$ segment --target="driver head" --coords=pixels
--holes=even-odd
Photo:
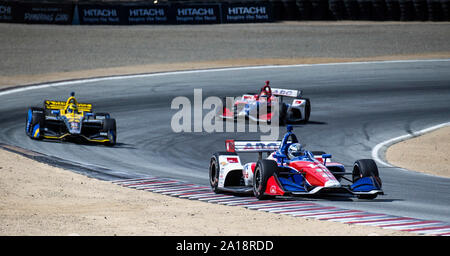
[[[288,151],[287,154],[289,159],[293,159],[297,157],[304,156],[305,156],[305,151],[303,147],[300,143],[293,143],[288,147]]]
[[[78,109],[77,105],[73,104],[70,104],[67,109],[67,113],[78,113]]]

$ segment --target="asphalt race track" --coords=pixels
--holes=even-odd
[[[309,150],[322,150],[333,155],[333,160],[344,163],[350,170],[354,160],[371,157],[372,148],[379,143],[389,139],[449,121],[450,117],[450,60],[430,60],[426,61],[401,61],[366,63],[328,64],[228,69],[170,73],[98,79],[24,88],[14,91],[0,91],[0,142],[43,153],[47,155],[68,160],[93,170],[88,175],[104,179],[134,178],[149,175],[182,179],[204,185],[208,184],[208,170],[209,158],[214,151],[224,151],[224,142],[226,138],[258,140],[261,134],[256,132],[238,133],[208,133],[204,132],[174,133],[171,127],[172,116],[179,111],[171,109],[171,102],[175,97],[184,96],[192,100],[195,88],[203,88],[203,99],[210,96],[235,96],[248,92],[256,92],[263,85],[265,80],[270,80],[273,87],[303,89],[305,97],[311,98],[312,108],[310,123],[303,125],[296,125],[294,131]],[[306,198],[325,205],[450,222],[450,179],[423,174],[385,166],[380,163],[379,167],[385,195],[373,200],[361,200],[346,197]],[[111,113],[117,120],[118,140],[116,147],[97,145],[32,140],[25,135],[24,129],[27,106],[42,106],[44,99],[65,100],[71,91],[75,91],[79,102],[94,103],[94,111]],[[249,154],[243,160],[257,159]],[[285,132],[283,127],[280,130],[280,137]]]

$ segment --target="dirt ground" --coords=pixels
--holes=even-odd
[[[450,178],[450,125],[432,132],[404,141],[395,144],[388,148],[386,152],[386,159],[392,164],[406,169]]]
[[[310,235],[344,236],[389,235],[401,236],[409,233],[370,227],[343,224],[332,222],[293,217],[250,210],[240,207],[227,206],[171,197],[158,194],[121,187],[110,182],[98,180],[74,173],[70,171],[52,167],[4,150],[0,151],[0,235],[16,236],[55,235],[59,236],[76,235],[110,236],[117,235],[147,236],[174,235],[201,236],[205,235],[228,236],[256,235],[263,236]]]
[[[4,150],[0,150],[0,235],[6,236],[65,235],[135,235],[139,236],[144,235],[252,235],[275,236],[293,235],[308,236],[365,236],[369,235],[392,236],[409,236],[414,234],[373,227],[350,225],[340,223],[293,217],[250,210],[239,207],[224,206],[177,198],[120,187],[111,183],[90,178],[62,169],[52,167]],[[64,72],[55,68],[66,60],[64,56],[52,62],[40,61],[43,56],[52,57],[52,46],[35,52],[32,58],[26,60],[28,48],[25,44],[45,37],[35,35],[23,41],[25,46],[15,47],[4,37],[0,42],[13,52],[0,51],[1,55],[7,56],[4,63],[7,72],[0,75],[0,89],[22,85],[81,78],[115,75],[158,72],[176,70],[254,65],[306,64],[315,63],[403,59],[436,58],[450,58],[450,50],[437,46],[432,50],[422,49],[420,45],[405,54],[394,43],[392,49],[382,54],[373,53],[373,57],[362,57],[348,56],[343,52],[342,56],[326,57],[295,56],[287,58],[269,50],[263,51],[271,56],[256,57],[259,53],[248,52],[240,59],[235,58],[227,59],[222,56],[220,60],[178,61],[169,61],[169,63],[137,61],[133,64],[122,67],[106,67],[95,62],[95,56],[87,62],[80,61],[69,67],[60,65]],[[413,151],[428,152],[448,152],[441,156],[436,154],[437,165],[430,170],[428,165],[420,169],[425,172],[439,170],[438,175],[449,176],[448,144],[450,136],[449,128],[393,145],[387,152],[387,159],[393,164],[407,168],[415,166]],[[9,33],[18,32],[17,39],[29,34],[29,27],[0,25],[1,29]],[[75,55],[92,46],[102,47],[94,42],[75,51],[58,50],[57,54],[74,52]],[[41,33],[52,33],[49,26],[34,26],[32,30]],[[364,31],[364,26],[374,26],[372,22],[356,26],[351,22],[348,26]],[[395,28],[390,35],[394,36],[405,29],[395,27],[398,25],[387,23]],[[373,44],[383,43],[376,36]],[[40,72],[37,67],[39,62],[45,72]],[[61,36],[60,41],[64,42],[64,33],[58,32]],[[360,50],[374,49],[365,45]],[[32,62],[28,65],[17,65],[28,61]],[[88,63],[90,68],[83,68],[83,63]],[[220,28],[224,31],[231,29],[227,26]],[[58,31],[66,30],[65,27],[57,27]],[[123,28],[117,28],[120,33],[125,32]],[[408,150],[408,154],[402,155],[403,150]],[[325,26],[315,22],[313,26]],[[192,56],[200,56],[196,52],[192,52]],[[102,28],[93,28],[95,33]],[[143,37],[142,41],[149,40],[149,37]],[[79,28],[67,28],[69,30],[79,30]],[[140,31],[147,28],[133,28]],[[307,54],[315,55],[309,49]],[[128,39],[124,36],[117,39]],[[318,48],[320,53],[324,47]],[[447,30],[448,24],[443,24]],[[266,33],[262,33],[266,39]]]

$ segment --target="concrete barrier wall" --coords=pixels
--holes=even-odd
[[[83,2],[74,3],[68,2],[56,2],[10,1],[0,0],[0,22],[40,24],[83,25],[129,25],[152,24],[208,24],[258,22],[269,22],[287,20],[364,20],[387,21],[450,21],[450,0],[302,0],[238,1],[205,1],[201,2],[189,1],[179,2],[175,1],[165,2],[161,4],[150,4],[146,2]]]

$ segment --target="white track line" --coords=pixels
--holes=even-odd
[[[446,122],[446,123],[439,124],[414,132],[411,134],[407,134],[390,139],[382,142],[376,145],[372,150],[372,158],[376,161],[386,166],[391,167],[395,167],[381,159],[384,157],[380,157],[380,150],[385,148],[396,143],[427,133],[438,129],[446,126],[450,126],[450,122]]]

